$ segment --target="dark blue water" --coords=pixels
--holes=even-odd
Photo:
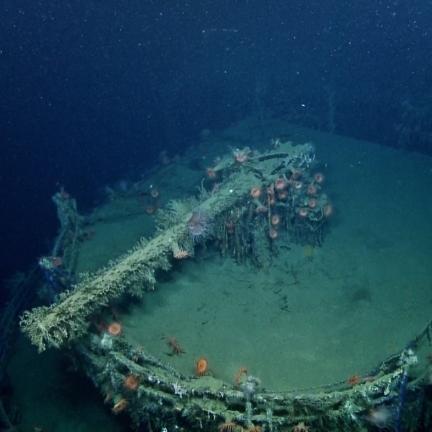
[[[329,1],[137,1],[57,1],[4,0],[0,7],[0,178],[2,195],[0,272],[2,277],[26,267],[49,249],[50,241],[58,226],[50,196],[62,185],[77,198],[81,209],[88,207],[98,198],[97,191],[107,183],[129,176],[136,178],[157,162],[159,153],[164,150],[173,155],[196,143],[201,130],[222,128],[249,115],[285,117],[304,125],[432,154],[432,129],[431,56],[432,3],[417,0],[365,2]]]

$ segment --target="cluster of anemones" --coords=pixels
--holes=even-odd
[[[294,190],[298,192],[295,201],[297,217],[301,220],[308,220],[312,222],[318,222],[326,218],[329,218],[333,213],[333,208],[328,199],[326,194],[322,193],[322,188],[325,178],[321,172],[317,172],[311,177],[305,174],[303,175],[297,175],[297,179],[293,180]]]
[[[250,196],[255,204],[255,214],[264,214],[268,216],[269,224],[269,228],[268,235],[271,240],[275,240],[278,236],[278,229],[282,221],[282,217],[274,208],[277,201],[283,201],[287,199],[288,195],[287,186],[288,188],[288,183],[286,179],[281,177],[265,189],[258,186],[251,187]]]
[[[270,210],[268,215],[270,224],[268,235],[271,240],[276,240],[278,237],[278,230],[282,220],[282,216],[274,208],[277,201],[286,201],[288,197],[288,187],[289,185],[287,180],[284,176],[276,179],[267,189],[267,199],[268,207]]]
[[[293,209],[295,215],[300,221],[305,220],[313,222],[318,222],[331,216],[333,212],[333,208],[326,195],[322,192],[322,188],[325,178],[321,171],[311,175],[299,169],[295,170],[293,169],[286,175],[282,175],[277,178],[266,188],[256,185],[250,189],[250,197],[255,205],[255,210],[256,214],[262,214],[268,216],[269,226],[268,236],[271,240],[275,240],[278,236],[278,229],[282,221],[282,215],[276,211],[278,202]]]

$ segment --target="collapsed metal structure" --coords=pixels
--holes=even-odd
[[[268,250],[275,246],[282,231],[294,241],[321,244],[332,208],[322,189],[322,178],[317,170],[313,145],[276,142],[272,150],[262,153],[254,152],[247,148],[236,150],[207,171],[207,177],[201,185],[199,197],[172,202],[158,217],[158,229],[152,239],[141,239],[134,248],[94,274],[82,276],[70,290],[59,294],[57,301],[51,305],[36,308],[22,315],[21,327],[40,351],[53,347],[67,349],[99,389],[115,413],[126,412],[135,424],[148,424],[152,430],[174,429],[232,432],[244,429],[252,431],[290,430],[294,427],[310,425],[314,431],[361,431],[371,408],[394,404],[401,414],[405,400],[400,397],[408,390],[417,389],[422,378],[411,374],[416,357],[413,351],[430,342],[430,325],[401,352],[384,361],[368,374],[349,384],[343,382],[314,389],[279,392],[264,391],[253,377],[246,377],[240,387],[209,376],[185,376],[138,347],[130,344],[124,336],[95,331],[92,325],[95,318],[103,316],[110,305],[128,295],[141,296],[154,288],[159,272],[170,270],[173,260],[193,256],[197,245],[208,240],[213,241],[223,253],[229,253],[239,260],[249,259],[257,265],[261,265]],[[77,250],[77,216],[69,216],[63,224],[62,240],[69,239],[64,249],[63,259],[72,270]],[[70,210],[69,196],[59,195],[59,203]],[[211,230],[197,226],[211,220]],[[128,379],[137,385],[127,385]],[[204,214],[205,222],[199,219]]]

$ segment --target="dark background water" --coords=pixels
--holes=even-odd
[[[1,149],[0,184],[2,193],[0,273],[2,277],[26,266],[47,251],[57,228],[55,210],[49,198],[61,184],[77,198],[81,209],[91,205],[98,189],[130,172],[138,174],[156,163],[162,149],[173,155],[197,141],[200,130],[222,128],[250,114],[282,116],[294,122],[410,150],[432,154],[432,105],[431,42],[432,3],[419,0],[362,2],[334,0],[324,1],[146,1],[120,0],[59,2],[50,0],[3,0],[0,7],[0,139]]]

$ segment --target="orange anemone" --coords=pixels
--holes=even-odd
[[[250,191],[250,196],[255,199],[258,199],[261,195],[262,191],[260,187],[252,187]]]
[[[112,336],[119,336],[122,332],[122,328],[121,324],[117,322],[112,322],[114,323],[109,324],[107,328],[108,333]]]
[[[208,362],[206,358],[202,357],[198,359],[196,363],[195,372],[197,376],[203,376],[207,374],[208,372]]]
[[[126,376],[123,382],[124,387],[129,390],[133,391],[137,390],[137,389],[139,385],[139,379],[136,375],[130,374]]]
[[[362,381],[362,379],[360,375],[355,374],[355,375],[350,376],[347,380],[347,384],[351,386],[354,386],[360,384]]]
[[[234,378],[235,382],[235,385],[238,386],[241,384],[242,378],[247,376],[248,372],[246,367],[240,367],[238,371],[236,373]]]

